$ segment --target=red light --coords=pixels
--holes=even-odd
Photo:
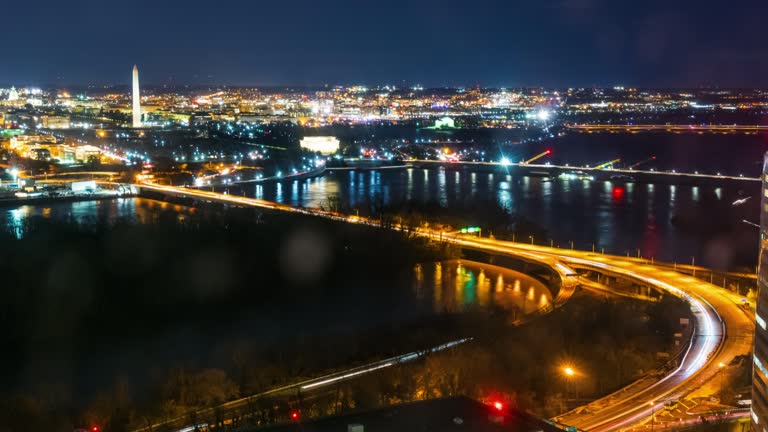
[[[612,196],[615,201],[619,201],[623,198],[625,191],[623,187],[614,187],[612,190]]]
[[[546,152],[546,154],[551,154],[552,152],[552,150],[551,149],[547,149]]]
[[[504,407],[502,402],[498,401],[497,401],[493,403],[494,408],[499,411],[501,411]]]
[[[298,411],[292,411],[290,415],[291,419],[295,421],[296,420],[298,420],[300,416]]]
[[[99,426],[95,425],[91,427],[91,431],[94,432],[98,432],[100,430]]]

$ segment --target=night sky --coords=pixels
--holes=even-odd
[[[186,0],[60,1],[5,1],[0,12],[4,44],[0,70],[0,84],[42,85],[128,84],[133,63],[140,65],[143,84],[203,84],[264,85],[383,84],[438,86],[480,85],[489,86],[704,86],[747,87],[768,86],[768,46],[764,26],[768,20],[766,0],[657,0],[635,1],[611,0],[445,0],[441,1],[295,0],[278,1]]]

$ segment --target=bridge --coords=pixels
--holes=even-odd
[[[424,229],[411,230],[406,227],[395,225],[391,229],[404,230],[438,241],[449,241],[459,246],[546,263],[565,280],[577,276],[573,269],[577,267],[610,274],[642,284],[679,298],[688,303],[694,317],[694,333],[676,368],[657,380],[630,387],[589,405],[582,410],[566,413],[556,419],[559,423],[591,431],[615,431],[641,423],[653,415],[654,402],[681,398],[711,382],[720,370],[719,364],[728,364],[737,357],[751,354],[754,329],[754,314],[743,308],[740,296],[696,278],[648,263],[643,264],[634,259],[575,250],[524,244],[459,234],[451,236],[439,231]],[[144,183],[136,186],[143,189],[172,196],[192,198],[241,206],[262,208],[321,217],[341,222],[378,226],[380,221],[324,211],[292,207],[267,201],[212,192]]]
[[[573,131],[590,133],[597,132],[613,132],[618,133],[628,132],[632,133],[643,132],[667,132],[690,133],[743,133],[752,134],[768,132],[768,125],[687,125],[657,124],[641,124],[637,125],[631,124],[579,124],[575,125],[567,125],[566,128]]]
[[[643,183],[684,184],[698,185],[703,184],[716,184],[724,182],[735,182],[747,184],[759,184],[760,178],[741,175],[728,175],[721,173],[691,173],[672,171],[643,170],[600,167],[542,164],[534,164],[498,162],[484,162],[464,161],[454,162],[434,160],[422,160],[412,159],[405,161],[412,166],[422,167],[441,166],[447,169],[452,168],[471,167],[480,168],[484,167],[495,172],[503,172],[514,175],[524,175],[546,177],[556,177],[562,174],[571,175],[573,179],[592,180],[611,180],[626,183],[634,182]]]

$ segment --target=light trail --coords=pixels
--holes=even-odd
[[[219,406],[198,411],[196,414],[201,417],[218,409],[234,409],[242,406],[246,406],[255,398],[277,395],[295,391],[296,389],[307,390],[321,388],[329,385],[399,364],[409,362],[429,354],[445,350],[473,340],[473,338],[463,338],[441,344],[425,351],[408,353],[339,372],[272,389],[220,404]],[[170,425],[179,422],[188,421],[189,416],[181,416],[165,421],[156,423],[149,427],[142,427],[133,432],[141,432],[155,429],[161,426]],[[176,432],[189,430],[188,426]]]
[[[447,236],[443,233],[425,229],[409,229],[396,225],[392,228],[436,240],[445,241],[476,249],[511,255],[545,264],[556,271],[564,282],[577,273],[569,264],[601,270],[637,280],[681,298],[689,304],[696,323],[696,330],[679,366],[655,383],[589,414],[566,414],[567,421],[560,421],[590,431],[612,431],[629,426],[648,416],[651,411],[648,403],[671,397],[680,397],[698,388],[719,370],[712,367],[714,358],[726,362],[751,351],[751,337],[754,327],[753,318],[747,317],[732,294],[705,282],[650,265],[642,265],[633,260],[611,255],[598,255],[582,251],[545,247],[467,236]],[[379,226],[377,221],[361,217],[343,215],[317,210],[296,208],[268,201],[209,192],[149,184],[138,186],[176,196],[201,198],[208,200],[316,216],[342,222]],[[389,367],[390,361],[369,366],[373,370]],[[353,370],[341,375],[356,376],[358,371]],[[320,377],[321,382],[338,377]],[[299,385],[313,385],[313,381]]]
[[[385,368],[395,365],[395,363],[385,363],[385,364],[362,370],[346,374],[314,383],[306,385],[299,387],[303,390],[326,385],[335,382],[351,378],[360,375],[368,373]]]

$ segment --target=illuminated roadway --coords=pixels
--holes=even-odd
[[[263,398],[292,396],[301,393],[305,395],[313,391],[335,386],[340,382],[344,381],[421,358],[431,353],[442,351],[469,341],[469,338],[464,338],[442,344],[427,350],[405,354],[370,363],[364,365],[312,379],[276,388],[230,401],[217,406],[195,412],[197,418],[204,419],[209,415],[214,415],[218,412],[239,410],[248,411],[254,400]],[[190,415],[183,415],[134,430],[133,432],[149,431],[164,427],[162,431],[176,428],[180,431],[185,430],[194,431],[196,426],[202,428],[208,424],[204,423],[189,426]]]
[[[491,250],[503,253],[522,250],[557,256],[566,265],[596,269],[643,282],[684,299],[690,304],[695,320],[695,333],[690,346],[686,350],[681,364],[669,374],[650,386],[640,389],[635,389],[632,393],[590,412],[579,413],[573,412],[558,417],[558,422],[591,431],[608,431],[622,429],[651,417],[651,409],[659,409],[658,404],[678,399],[698,388],[720,371],[719,363],[729,364],[736,356],[749,355],[752,349],[753,319],[741,306],[741,297],[723,289],[692,277],[620,257],[573,250],[551,248],[483,239],[473,239],[472,244],[484,244]],[[652,402],[658,405],[651,407]]]
[[[449,236],[435,231],[418,229],[415,234],[451,242],[465,247],[515,256],[548,264],[559,273],[564,282],[575,276],[572,267],[587,268],[636,280],[683,299],[690,305],[694,318],[695,332],[679,366],[660,380],[644,388],[634,389],[628,395],[582,413],[568,413],[558,418],[559,422],[584,430],[605,431],[619,430],[640,422],[651,416],[652,403],[662,403],[680,398],[699,388],[719,371],[719,363],[729,364],[736,356],[751,354],[754,326],[753,317],[741,307],[741,297],[709,283],[659,267],[620,257],[567,249],[552,248],[469,236]],[[140,188],[171,195],[317,216],[350,223],[377,225],[375,221],[359,217],[342,215],[316,210],[297,208],[268,201],[197,190],[150,184],[139,184]]]

